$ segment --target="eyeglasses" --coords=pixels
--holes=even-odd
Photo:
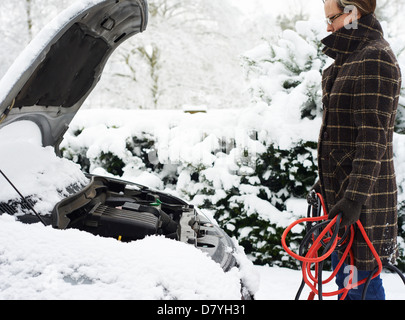
[[[346,13],[343,12],[339,13],[333,16],[334,17],[326,18],[325,20],[327,24],[332,25],[333,22],[341,16],[345,14]]]

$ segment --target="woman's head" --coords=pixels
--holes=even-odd
[[[352,26],[352,24],[362,16],[369,14],[374,12],[376,8],[376,0],[324,0],[325,14],[328,26],[327,27],[327,31],[334,32],[340,29],[345,26]]]
[[[374,13],[376,8],[376,0],[331,0],[336,2],[338,6],[342,11],[347,7],[353,6],[357,8],[357,9],[362,16],[372,13]]]

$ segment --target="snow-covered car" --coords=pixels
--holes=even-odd
[[[44,28],[15,61],[0,82],[0,132],[5,132],[17,124],[35,124],[40,133],[42,147],[51,149],[59,155],[59,145],[71,121],[97,83],[108,59],[116,48],[128,38],[145,30],[148,18],[147,2],[143,0],[89,0],[76,3],[64,11]],[[192,245],[205,252],[226,271],[238,265],[233,253],[234,243],[221,228],[207,218],[196,208],[185,201],[167,193],[151,189],[145,186],[108,177],[95,176],[87,174],[85,181],[70,181],[68,187],[60,187],[63,192],[63,199],[55,204],[51,210],[41,210],[41,203],[47,195],[36,194],[33,190],[31,194],[18,194],[22,183],[12,178],[9,171],[2,179],[1,185],[10,184],[15,191],[14,196],[10,195],[5,200],[6,192],[0,199],[0,212],[17,216],[22,222],[31,223],[40,221],[57,229],[78,229],[98,236],[115,238],[122,241],[139,240],[151,235],[160,235]],[[14,146],[18,148],[18,143],[12,141],[14,134],[10,134],[6,139]],[[40,185],[40,175],[48,174],[45,169],[37,174]],[[244,291],[243,298],[250,298],[249,292]],[[38,187],[37,192],[43,189]]]

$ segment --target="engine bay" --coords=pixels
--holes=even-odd
[[[236,263],[232,253],[233,243],[223,230],[197,211],[194,206],[170,194],[152,190],[147,187],[117,179],[89,175],[90,183],[82,190],[64,199],[55,206],[51,216],[52,226],[57,229],[77,229],[88,232],[97,236],[113,238],[125,242],[140,240],[148,236],[157,235],[190,244],[209,254],[213,260],[221,264],[224,270],[230,270]]]
[[[56,205],[52,213],[52,224],[54,228],[60,229],[75,228],[105,237],[111,237],[125,241],[139,240],[149,235],[163,235],[169,238],[180,240],[181,236],[180,220],[185,212],[195,215],[194,207],[175,198],[162,193],[153,192],[149,188],[131,183],[103,177],[91,176],[89,185],[79,192],[63,200]]]

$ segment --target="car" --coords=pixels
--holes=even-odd
[[[64,11],[41,31],[12,65],[1,81],[0,86],[0,130],[19,121],[29,121],[36,124],[40,131],[43,147],[52,147],[60,157],[59,145],[73,118],[96,85],[110,56],[119,45],[129,38],[144,31],[148,21],[148,3],[144,0],[93,0],[76,3]],[[114,178],[87,174],[88,185],[72,185],[67,196],[56,204],[51,212],[36,212],[31,197],[20,194],[19,200],[12,199],[0,203],[0,212],[16,215],[20,221],[27,223],[42,222],[56,229],[78,229],[98,236],[115,238],[124,241],[135,241],[151,235],[160,235],[189,244],[205,252],[226,271],[239,266],[232,252],[235,244],[225,232],[209,219],[197,208],[185,201],[162,191],[154,190],[142,185]],[[244,290],[243,299],[253,298],[248,291]],[[18,191],[18,187],[7,181]]]

